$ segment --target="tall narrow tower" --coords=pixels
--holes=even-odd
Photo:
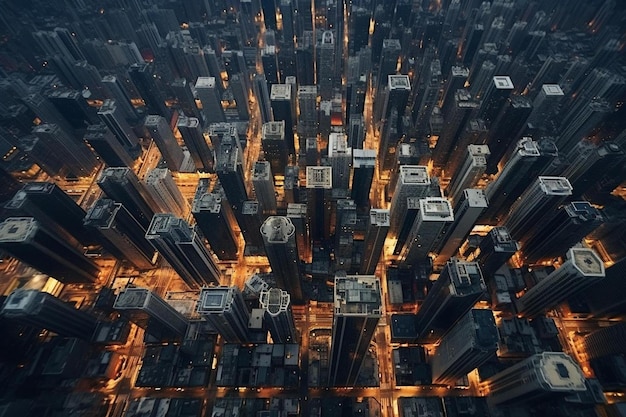
[[[261,291],[259,299],[260,307],[265,310],[264,319],[272,337],[272,341],[277,344],[296,343],[296,331],[290,303],[290,296],[288,292],[277,288]]]

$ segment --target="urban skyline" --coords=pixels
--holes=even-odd
[[[111,417],[168,416],[365,416],[609,417],[626,415],[626,283],[626,113],[626,8],[617,0],[391,0],[78,0],[21,2],[0,0],[0,283],[0,416],[70,415]]]

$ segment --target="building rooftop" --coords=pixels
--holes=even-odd
[[[256,161],[253,168],[253,178],[256,180],[267,180],[272,179],[270,163],[269,161]]]
[[[201,88],[215,88],[216,86],[216,81],[215,77],[198,77],[195,86],[196,89]]]
[[[538,376],[544,384],[545,389],[551,391],[586,391],[585,378],[580,368],[571,357],[564,353],[560,352],[545,352],[535,356],[533,360],[536,364],[536,369]]]
[[[376,277],[372,275],[357,275],[343,276],[335,275],[334,305],[336,313],[346,315],[364,315],[380,317],[382,312],[380,280]]]
[[[390,226],[390,211],[386,209],[370,209],[370,224],[374,225],[379,227]]]
[[[273,288],[271,289],[262,291],[260,294],[259,302],[262,308],[266,309],[266,311],[272,315],[276,315],[282,312],[286,312],[290,303],[290,296],[288,292],[277,288]]]
[[[126,288],[121,291],[116,298],[114,305],[114,309],[133,309],[142,308],[146,306],[149,300],[150,296],[150,290],[142,288]]]
[[[377,155],[375,150],[365,149],[352,149],[353,161],[353,166],[355,169],[360,168],[370,167],[374,168],[376,161],[376,155]]]
[[[98,110],[98,114],[107,114],[115,112],[116,108],[116,103],[114,99],[105,99],[102,105]]]
[[[508,76],[494,76],[493,79],[494,84],[497,90],[511,90],[515,87],[514,86],[510,77]]]
[[[452,284],[450,289],[452,293],[457,296],[461,296],[469,294],[474,294],[486,290],[486,288],[479,265],[475,262],[471,262],[461,261],[453,257],[447,264],[448,270],[450,274],[450,280]]]
[[[18,313],[26,313],[33,310],[36,305],[35,304],[39,298],[40,291],[32,289],[22,289],[15,289],[6,299],[0,310],[3,314],[8,315]]]
[[[254,215],[258,213],[259,209],[259,205],[258,201],[253,200],[243,201],[241,212],[244,215]]]
[[[332,167],[326,166],[306,166],[306,188],[321,188],[328,189],[332,188]]]
[[[270,122],[264,123],[262,127],[262,140],[284,140],[285,132],[285,121]]]
[[[410,90],[411,87],[408,75],[388,75],[388,84],[389,90]]]
[[[288,242],[290,237],[294,235],[295,227],[289,218],[284,216],[269,216],[264,222],[261,227],[261,234],[266,238],[269,243],[284,243]]]
[[[424,220],[437,221],[454,221],[453,211],[449,200],[445,198],[433,197],[429,197],[424,199],[420,199],[420,215]]]
[[[564,177],[555,177],[541,176],[538,178],[541,188],[546,195],[571,195],[573,188],[570,183],[568,179]]]
[[[274,84],[271,86],[271,90],[270,99],[273,100],[291,100],[292,96],[292,84]]]
[[[605,272],[604,263],[597,253],[593,249],[585,248],[575,248],[570,249],[567,254],[567,258],[572,261],[572,265],[581,272],[581,275],[595,277],[605,277]]]
[[[228,309],[233,300],[235,289],[234,287],[227,287],[222,286],[218,287],[202,288],[199,299],[197,309],[199,313],[204,313],[208,314],[213,313],[218,313]]]
[[[9,217],[0,224],[0,242],[24,242],[30,239],[36,232],[39,226],[37,221],[31,217]]]
[[[471,188],[473,189],[466,189],[463,191],[465,199],[468,203],[470,207],[480,207],[485,208],[489,205],[483,189],[477,189]]]
[[[516,252],[519,248],[518,242],[513,239],[508,231],[507,227],[494,227],[489,233],[490,238],[494,241],[494,249],[498,252]]]
[[[95,202],[93,206],[89,209],[84,219],[84,224],[102,227],[109,227],[114,218],[114,215],[121,206],[121,203],[115,203],[112,199],[102,198]]]
[[[543,93],[547,96],[564,96],[564,93],[561,88],[558,84],[543,84],[542,89]]]
[[[419,184],[426,185],[430,184],[430,178],[428,174],[428,170],[426,166],[404,165],[400,165],[400,177],[401,183],[406,184]]]

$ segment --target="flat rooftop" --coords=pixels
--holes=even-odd
[[[454,221],[453,211],[449,200],[445,198],[433,197],[422,199],[420,199],[420,215],[424,220],[441,221]]]
[[[538,179],[541,188],[546,195],[571,195],[573,188],[570,183],[568,179],[564,177],[559,177],[539,176]]]
[[[0,242],[22,242],[26,241],[34,235],[38,228],[38,223],[33,217],[9,217],[0,224]]]
[[[119,309],[132,309],[143,308],[147,303],[151,294],[148,289],[140,288],[126,288],[121,291],[116,298],[114,305],[114,308]]]
[[[335,282],[334,305],[336,313],[346,315],[361,315],[376,316],[380,317],[382,308],[380,280],[376,277],[372,275],[350,275],[348,276],[335,276]]]
[[[400,168],[400,179],[402,183],[407,184],[421,184],[426,185],[430,184],[430,179],[428,174],[428,170],[426,166],[408,165],[401,165]]]
[[[370,224],[374,225],[379,227],[390,226],[390,211],[386,209],[370,209]]]
[[[212,313],[221,312],[229,308],[233,300],[235,289],[234,287],[211,287],[209,288],[203,288],[201,291],[198,303],[198,307],[197,309],[199,313]]]
[[[604,263],[597,253],[593,249],[587,248],[571,248],[567,254],[568,259],[572,261],[573,266],[580,271],[582,275],[593,277],[605,277],[605,272]]]
[[[324,166],[306,166],[306,188],[321,188],[328,189],[332,188],[332,167]]]

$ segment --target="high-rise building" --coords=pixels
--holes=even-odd
[[[293,131],[295,119],[295,104],[293,86],[290,84],[274,84],[271,88],[270,98],[273,117],[274,122],[284,121],[284,139],[287,145],[288,150],[291,155],[295,153],[294,135]]]
[[[285,139],[285,124],[284,120],[279,122],[272,122],[264,123],[262,129],[262,143],[265,159],[269,161],[271,165],[271,170],[274,175],[279,175],[284,174],[285,168],[288,164],[289,160],[289,147]]]
[[[261,122],[265,124],[273,120],[272,113],[269,91],[268,90],[268,82],[264,74],[254,74],[253,79],[253,90],[257,100],[261,118]]]
[[[534,317],[546,310],[553,307],[590,286],[605,277],[604,263],[593,249],[574,247],[567,252],[567,259],[561,266],[524,293],[516,302],[518,313],[525,317]]]
[[[276,193],[274,185],[274,179],[271,170],[270,162],[266,161],[256,161],[253,169],[252,182],[254,187],[255,195],[263,214],[268,215],[272,215],[276,214],[277,206]]]
[[[9,217],[0,224],[0,248],[43,273],[51,276],[64,283],[93,283],[97,281],[99,273],[99,267],[83,255],[76,247],[71,245],[58,235],[47,231],[38,221],[31,217]]]
[[[358,209],[364,211],[368,209],[370,205],[370,197],[369,197],[373,179],[376,161],[376,151],[368,149],[352,149],[352,153],[353,159],[352,163],[353,169],[353,173],[351,197],[354,201]]]
[[[192,117],[185,117],[181,115],[177,122],[177,127],[180,133],[194,163],[196,169],[205,172],[213,172],[214,155],[204,136],[202,127],[198,118]]]
[[[125,288],[119,292],[112,307],[117,310],[138,326],[146,330],[149,335],[159,340],[181,339],[186,333],[189,322],[184,316],[156,294],[148,289],[142,288]]]
[[[519,248],[518,242],[513,239],[505,227],[494,227],[481,241],[479,245],[480,252],[475,260],[478,262],[483,272],[484,277],[491,279],[495,272],[507,262],[515,253]]]
[[[335,264],[336,270],[341,270],[348,271],[352,269],[352,265],[354,241],[354,233],[357,222],[357,217],[356,206],[353,200],[347,199],[339,199],[336,204],[336,217],[334,235],[335,240],[334,251]]]
[[[297,92],[298,106],[298,123],[297,130],[300,137],[309,137],[317,134],[318,117],[317,106],[317,86],[313,85],[300,85]],[[300,144],[300,153],[304,151],[304,147]]]
[[[226,343],[245,343],[250,342],[250,335],[248,329],[248,322],[250,314],[244,300],[241,292],[238,287],[230,287],[220,286],[218,287],[202,288],[199,299],[197,309],[198,313],[219,333]]]
[[[150,115],[145,118],[144,126],[147,130],[157,146],[169,170],[176,172],[180,171],[184,158],[185,158],[184,153],[173,134],[165,118],[155,115]]]
[[[177,100],[177,104],[186,118],[194,118],[198,120],[202,119],[201,113],[196,105],[191,83],[184,78],[177,78],[172,82],[170,86]]]
[[[535,182],[528,188],[512,206],[508,215],[504,221],[504,224],[515,239],[522,241],[522,246],[524,245],[523,241],[534,234],[536,230],[540,230],[555,214],[556,209],[572,192],[572,188],[567,178],[559,177],[539,176]]]
[[[266,254],[274,277],[279,288],[287,290],[291,297],[294,303],[302,303],[304,300],[301,285],[300,263],[295,232],[295,228],[290,218],[282,216],[270,216],[265,221],[260,228],[264,244]]]
[[[560,352],[546,352],[536,354],[498,373],[487,380],[490,393],[490,401],[496,405],[527,405],[531,403],[536,403],[541,400],[555,400],[587,390],[584,374],[577,363],[567,354]],[[518,381],[524,381],[521,385]]]
[[[333,88],[336,81],[335,78],[335,69],[336,49],[335,34],[329,30],[325,30],[322,34],[319,44],[317,46],[317,58],[318,56],[317,75],[316,80],[319,87],[319,93],[322,100],[330,100],[333,95]]]
[[[158,77],[156,77],[154,65],[151,63],[143,63],[141,64],[132,64],[129,69],[128,74],[133,83],[137,88],[150,114],[157,114],[169,120],[171,113],[170,109],[165,104],[165,98],[163,93],[163,89],[158,86],[156,81]]]
[[[600,328],[585,336],[583,343],[585,352],[589,360],[593,360],[599,358],[611,355],[618,355],[626,353],[626,323],[622,322],[606,327]]]
[[[362,253],[361,263],[359,273],[365,275],[373,274],[377,267],[384,245],[390,223],[390,219],[389,210],[381,209],[370,209],[369,223],[367,223],[364,241],[364,247]]]
[[[91,340],[98,323],[97,318],[86,312],[75,308],[72,304],[63,301],[48,293],[32,289],[15,289],[6,299],[0,310],[0,316],[30,326],[46,329],[61,336]]]
[[[144,183],[146,188],[160,208],[160,212],[168,212],[173,213],[180,217],[184,217],[187,213],[187,204],[178,187],[174,181],[171,173],[168,168],[153,168],[145,178]]]
[[[439,245],[435,250],[438,254],[434,262],[437,265],[442,265],[449,259],[455,255],[476,224],[479,217],[488,205],[483,190],[470,188],[464,190],[462,195],[454,206],[454,221],[445,229],[445,236]]]
[[[198,77],[195,85],[195,89],[202,106],[202,111],[205,121],[205,125],[218,122],[225,122],[226,119],[223,107],[221,101],[221,94],[216,85],[217,82],[215,77]]]
[[[469,145],[467,148],[467,154],[463,163],[457,172],[446,173],[451,176],[451,180],[446,190],[446,194],[453,204],[457,204],[465,189],[474,188],[477,184],[485,170],[487,165],[487,160],[490,154],[489,149],[487,145]]]
[[[201,178],[198,183],[191,211],[199,229],[207,240],[212,250],[220,260],[236,260],[238,248],[236,238],[230,226],[226,213],[227,207],[218,192],[209,192],[209,179]]]
[[[382,50],[380,60],[378,64],[378,78],[375,86],[377,90],[383,89],[388,80],[388,76],[396,74],[396,70],[401,54],[402,49],[400,41],[397,39],[384,39],[382,42]]]
[[[99,186],[109,198],[117,202],[121,203],[144,228],[148,227],[154,214],[159,211],[159,207],[145,187],[130,168],[124,167],[105,168],[100,175],[98,182]]]
[[[426,166],[418,166],[406,165],[400,167],[399,180],[393,195],[390,208],[390,228],[389,233],[391,237],[398,237],[400,233],[407,211],[407,197],[426,197],[431,183]]]
[[[380,281],[377,277],[371,275],[361,276],[347,276],[343,273],[335,275],[334,292],[334,309],[330,352],[329,381],[329,386],[354,386],[356,383],[375,331],[382,313],[382,299]]]
[[[352,157],[352,149],[348,145],[346,134],[333,132],[329,134],[328,147],[328,158],[329,162],[332,167],[333,183],[333,194],[341,198],[339,191],[343,191],[343,195],[347,194],[350,184]]]
[[[318,242],[329,238],[330,234],[330,198],[326,198],[332,188],[332,167],[326,166],[306,166],[306,173],[307,203],[307,218],[312,242]]]
[[[147,230],[146,237],[156,247],[159,252],[178,274],[183,281],[191,288],[195,288],[211,284],[219,284],[220,272],[215,262],[206,248],[196,230],[184,220],[168,213],[169,214],[155,214]]]
[[[420,209],[408,235],[404,248],[400,254],[400,258],[406,263],[410,265],[416,265],[418,262],[426,260],[431,252],[438,248],[444,237],[442,231],[453,222],[455,217],[450,203],[446,198],[430,197],[419,200]]]
[[[296,330],[293,318],[290,301],[290,296],[288,292],[277,288],[261,291],[259,301],[261,308],[264,309],[264,319],[266,327],[269,328],[273,343],[279,344],[292,343],[296,343]]]
[[[86,214],[84,221],[85,226],[97,229],[103,236],[102,244],[111,254],[119,259],[124,259],[131,263],[135,268],[141,270],[154,268],[156,250],[145,237],[146,231],[121,203],[117,203],[109,199],[103,198],[96,201]]]
[[[311,240],[307,220],[307,204],[295,203],[289,203],[287,206],[287,217],[294,223],[297,245],[300,259],[306,260],[309,259],[310,251],[310,246]]]
[[[101,121],[106,125],[116,138],[119,144],[126,149],[130,150],[137,147],[139,143],[139,139],[127,121],[117,103],[116,100],[110,99],[106,99],[98,111],[98,115]]]
[[[283,184],[284,192],[284,204],[299,203],[301,199],[300,196],[300,177],[299,179],[300,168],[296,166],[289,166],[285,168],[284,185]]]
[[[262,253],[264,245],[260,229],[264,219],[264,217],[260,211],[259,203],[254,200],[248,200],[243,203],[239,213],[235,213],[238,224],[246,244],[246,252],[254,254]]]
[[[240,149],[234,141],[232,137],[229,138],[223,137],[216,154],[215,161],[215,170],[224,191],[234,213],[239,212],[244,201],[248,200],[244,179],[244,175],[240,155]]]
[[[104,164],[110,167],[131,167],[133,164],[133,158],[127,149],[122,146],[117,139],[104,123],[88,126],[84,139],[94,150]]]
[[[83,246],[89,246],[99,243],[99,233],[84,227],[82,223],[86,213],[74,200],[55,184],[50,182],[30,182],[25,184],[4,206],[8,216],[14,217],[31,216],[35,218],[41,226],[72,245],[78,242]]]
[[[416,323],[417,339],[419,343],[434,343],[440,340],[454,325],[461,317],[467,313],[484,294],[486,288],[479,265],[474,262],[466,262],[452,257],[446,264],[439,277],[435,282],[419,309],[415,319]]]
[[[444,336],[435,351],[432,361],[432,382],[440,384],[453,384],[473,370],[495,356],[498,346],[499,334],[492,311],[488,309],[472,309],[454,325],[452,329]]]
[[[550,259],[564,255],[567,251],[603,223],[603,218],[599,210],[586,201],[573,201],[559,208],[554,216],[547,224],[525,240],[522,247],[523,258],[530,263],[543,259]]]

